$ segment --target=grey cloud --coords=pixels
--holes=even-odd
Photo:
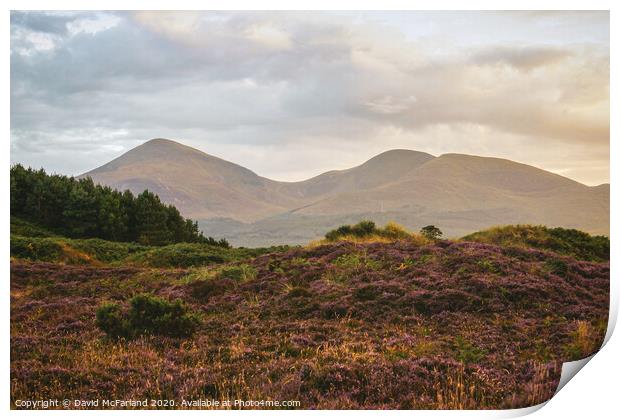
[[[539,45],[512,47],[492,44],[439,54],[435,44],[403,37],[398,31],[366,21],[318,13],[119,13],[113,27],[97,32],[61,33],[61,21],[74,17],[13,14],[12,29],[21,28],[12,39],[11,76],[11,127],[12,159],[44,160],[76,172],[88,170],[98,154],[100,163],[150,137],[172,137],[209,151],[208,146],[223,154],[232,149],[245,156],[261,156],[260,147],[295,150],[302,140],[309,155],[316,156],[338,144],[338,149],[362,155],[364,150],[381,150],[381,143],[404,147],[411,145],[433,152],[434,144],[419,144],[420,137],[436,127],[450,127],[446,133],[453,136],[461,125],[483,127],[506,139],[507,150],[520,140],[532,144],[608,144],[609,135],[608,55],[605,46],[568,45],[549,47],[542,39]],[[55,30],[55,48],[22,55],[18,47],[28,40],[29,30],[50,33]],[[82,163],[62,164],[62,152],[72,151],[84,157]],[[292,173],[300,164],[273,169],[278,173]],[[467,143],[471,153],[476,153],[474,143]],[[393,140],[381,140],[389,132]]]
[[[37,32],[58,35],[66,35],[68,31],[67,24],[79,17],[75,14],[66,14],[24,11],[13,11],[10,16],[10,23],[12,28],[21,28]]]
[[[536,68],[558,63],[571,56],[572,54],[569,50],[553,47],[507,47],[496,47],[479,52],[472,57],[472,62],[476,64],[502,64],[514,67],[520,70],[528,71]]]

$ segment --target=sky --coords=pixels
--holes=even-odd
[[[75,176],[103,164],[151,138],[169,138],[246,167],[263,176],[282,181],[299,181],[329,170],[353,167],[386,150],[402,148],[437,154],[458,153],[505,158],[533,165],[593,186],[609,181],[609,12],[518,11],[514,12],[147,12],[11,12],[11,162]]]

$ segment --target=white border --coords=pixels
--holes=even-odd
[[[598,0],[582,1],[561,1],[539,0],[503,1],[477,0],[465,2],[453,0],[416,1],[394,0],[373,1],[303,0],[293,2],[278,0],[256,2],[237,0],[229,0],[225,2],[202,2],[187,0],[164,1],[128,0],[91,1],[86,4],[82,1],[72,0],[59,0],[55,1],[29,0],[18,1],[8,0],[2,16],[2,29],[1,36],[5,59],[1,69],[4,97],[1,121],[6,138],[1,155],[4,162],[4,170],[0,172],[3,204],[1,211],[5,221],[1,228],[5,239],[1,246],[5,256],[2,274],[2,289],[1,295],[4,344],[1,350],[4,362],[2,366],[3,376],[0,389],[4,410],[10,407],[9,358],[9,254],[9,185],[10,121],[9,20],[10,9],[23,10],[59,9],[74,10],[129,10],[133,9],[190,10],[235,10],[239,9],[290,10],[533,10],[610,10],[611,52],[611,83],[610,87],[611,115],[610,157],[611,161],[611,237],[615,239],[618,234],[618,222],[613,216],[619,212],[617,186],[620,181],[618,156],[620,152],[617,142],[619,112],[617,102],[619,92],[617,83],[618,63],[618,2]],[[608,336],[608,342],[583,370],[540,410],[528,418],[608,418],[618,410],[618,384],[620,346],[617,337]],[[510,417],[525,412],[503,411],[448,412],[406,411],[356,412],[346,411],[330,412],[320,411],[318,415],[331,417],[350,418],[387,416],[405,418],[495,418]],[[184,416],[197,418],[250,417],[262,418],[287,417],[292,413],[259,411],[249,412],[196,412],[183,412]],[[618,259],[618,248],[612,239],[612,304],[610,310],[610,319],[617,320],[618,308],[618,271],[615,263]],[[76,411],[62,412],[43,411],[31,412],[9,410],[11,418],[28,416],[47,418],[82,416],[86,413]],[[87,414],[94,417],[139,416],[168,417],[171,413],[147,411],[117,413],[113,412],[92,411]],[[301,411],[293,413],[297,417],[316,416],[314,412]]]

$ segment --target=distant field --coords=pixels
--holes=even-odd
[[[562,362],[586,357],[599,349],[606,331],[609,296],[609,262],[603,259],[605,244],[588,236],[571,235],[562,242],[507,240],[495,230],[477,235],[479,242],[394,240],[385,242],[329,242],[306,247],[259,249],[213,249],[206,245],[184,244],[155,247],[90,240],[70,240],[59,237],[25,237],[16,225],[11,243],[11,399],[67,398],[72,399],[174,399],[178,405],[184,399],[299,400],[301,408],[511,408],[537,404],[550,398],[558,383]],[[159,320],[147,333],[120,340],[105,334],[96,318],[97,309],[107,302],[128,309],[133,297],[145,292],[171,302],[178,298],[188,312],[200,319],[196,331],[188,337],[172,337]],[[512,227],[512,237],[520,237],[527,229],[542,238],[551,234],[540,228]],[[575,236],[587,253],[575,255]]]

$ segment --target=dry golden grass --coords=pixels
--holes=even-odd
[[[531,386],[531,390],[528,394],[527,404],[533,406],[539,404],[545,401],[549,398],[549,388],[548,383],[550,379],[549,376],[549,371],[543,363],[537,363],[535,367],[535,371],[534,380]]]
[[[342,235],[338,237],[338,241],[350,242],[359,244],[378,243],[392,243],[398,241],[405,241],[420,246],[426,245],[432,243],[432,241],[415,232],[411,232],[396,222],[390,221],[382,228],[377,228],[375,233],[362,236],[352,234]],[[305,247],[311,248],[335,242],[325,238],[318,240],[312,241]]]
[[[484,393],[473,383],[469,383],[465,378],[464,365],[460,364],[455,371],[449,373],[442,382],[438,383],[435,388],[436,392],[437,409],[450,410],[454,410],[473,409],[486,404]]]
[[[59,244],[62,250],[63,256],[63,262],[70,264],[76,264],[74,263],[85,264],[95,266],[103,266],[103,264],[99,261],[88,254],[72,247],[68,244],[61,241]]]
[[[592,354],[598,349],[600,345],[599,338],[600,336],[590,322],[582,320],[576,322],[576,329],[574,333],[575,345],[580,349],[582,354]]]

